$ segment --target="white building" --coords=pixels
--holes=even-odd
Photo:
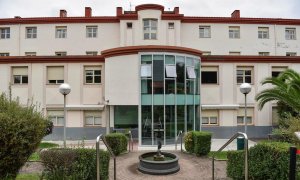
[[[262,111],[258,111],[255,95],[263,89],[259,82],[265,78],[277,74],[288,67],[300,72],[300,37],[300,19],[246,18],[240,17],[240,12],[236,10],[228,17],[188,17],[179,13],[179,8],[175,7],[173,11],[165,11],[163,6],[152,4],[137,5],[134,11],[123,11],[121,7],[117,7],[116,16],[94,17],[90,7],[85,8],[85,17],[68,17],[66,10],[60,10],[60,17],[48,17],[26,18],[17,17],[6,19],[0,19],[0,91],[7,93],[11,86],[12,96],[20,98],[21,103],[26,104],[30,98],[34,100],[46,115],[50,116],[56,126],[53,133],[47,139],[58,139],[62,137],[63,113],[63,97],[58,91],[59,84],[64,82],[70,84],[72,91],[67,97],[67,139],[93,139],[101,132],[105,132],[109,128],[133,129],[141,145],[151,145],[156,143],[157,135],[161,134],[165,144],[174,143],[174,138],[178,132],[198,129],[213,131],[216,138],[228,138],[239,130],[243,130],[244,102],[244,95],[239,92],[240,83],[247,82],[252,84],[252,92],[247,96],[248,106],[248,136],[253,137],[265,137],[271,132],[276,104],[267,104]]]

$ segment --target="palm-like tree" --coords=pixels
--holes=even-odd
[[[257,94],[256,99],[258,102],[259,109],[261,110],[266,103],[275,100],[284,104],[290,107],[296,112],[300,113],[300,75],[295,71],[291,69],[287,69],[287,70],[283,72],[277,77],[269,77],[265,79],[262,81],[262,85],[267,84],[272,84],[273,86],[272,88],[266,89]]]

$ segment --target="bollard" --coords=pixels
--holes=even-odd
[[[290,148],[290,158],[289,173],[289,180],[296,180],[296,156],[297,148],[293,146],[291,147]]]

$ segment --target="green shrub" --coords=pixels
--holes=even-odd
[[[0,179],[5,178],[15,178],[19,170],[26,162],[30,156],[35,150],[38,146],[41,140],[49,131],[46,132],[48,121],[41,113],[37,111],[35,105],[30,105],[26,107],[21,106],[17,100],[11,100],[3,94],[0,97]]]
[[[290,144],[286,143],[278,142],[262,142],[253,147],[249,149],[248,168],[249,166],[249,179],[257,180],[272,179],[281,180],[288,179],[288,175],[289,171],[288,167],[289,161],[289,150]],[[227,164],[227,176],[236,179],[243,179],[244,173],[244,151],[238,151],[234,152],[232,151],[227,154],[228,161]]]
[[[41,156],[42,162],[45,168],[44,173],[45,177],[49,180],[62,179],[80,179],[84,180],[91,179],[96,179],[96,149],[87,149],[79,148],[77,149],[53,149],[45,150],[41,152]],[[109,164],[110,156],[107,151],[100,150],[100,175],[101,179],[107,180],[109,173]]]
[[[211,146],[211,141],[212,133],[208,132],[200,131],[194,131],[193,133],[194,149],[194,153],[198,156],[206,155],[210,152]]]
[[[193,131],[188,132],[185,136],[184,141],[185,148],[187,152],[193,153],[194,151],[194,146],[193,135]]]
[[[117,156],[123,152],[127,151],[128,141],[127,137],[122,133],[112,133],[105,135],[105,139],[108,144],[112,150],[115,155]]]

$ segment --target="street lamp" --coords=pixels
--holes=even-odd
[[[245,96],[245,111],[244,116],[245,130],[246,131],[244,131],[246,135],[247,133],[247,95],[251,90],[251,85],[248,83],[244,83],[240,85],[240,92],[244,94]]]
[[[63,131],[64,139],[63,137],[64,143],[64,148],[66,148],[66,95],[67,95],[71,92],[71,88],[69,84],[65,83],[64,83],[59,86],[59,91],[63,96],[64,94],[64,127]]]

